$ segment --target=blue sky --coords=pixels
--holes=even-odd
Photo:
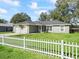
[[[7,19],[5,20],[11,21],[9,20],[13,17],[12,16],[19,12],[24,12],[28,14],[34,22],[35,21],[38,19],[38,18],[41,12],[48,12],[50,10],[54,9],[55,7],[56,0],[0,0],[0,18]]]

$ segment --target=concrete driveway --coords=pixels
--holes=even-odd
[[[5,36],[9,36],[16,35],[20,35],[16,33],[8,33],[6,34],[0,34],[0,37]]]

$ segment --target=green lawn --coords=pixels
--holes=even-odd
[[[61,59],[57,57],[49,57],[49,56],[43,54],[40,54],[40,53],[35,53],[30,51],[23,51],[23,50],[17,49],[15,48],[13,49],[13,48],[10,48],[8,47],[8,50],[10,49],[10,51],[8,51],[8,53],[7,53],[7,46],[6,49],[2,49],[2,50],[0,50],[0,52],[2,52],[2,54],[0,54],[0,57],[2,57],[2,59],[6,59],[7,58],[7,59],[12,59],[13,58],[13,59]],[[12,37],[24,38],[25,36],[26,38],[30,38],[30,39],[48,40],[49,41],[55,40],[56,41],[56,40],[59,40],[60,41],[60,40],[63,40],[68,42],[70,41],[70,42],[75,42],[76,43],[76,42],[79,43],[79,33],[72,33],[72,34],[56,34],[56,33],[36,33],[36,34],[22,34],[22,35],[17,35]],[[19,46],[23,46],[23,41],[15,40],[14,39],[5,39],[5,41],[6,43],[13,44],[13,45],[19,45]],[[38,50],[40,47],[34,46],[35,44],[38,44],[39,45],[40,43],[33,43],[31,42],[31,43],[30,42],[26,42],[27,43],[26,45],[28,48],[33,48],[36,47]],[[43,45],[43,48],[40,49],[46,49],[46,46]],[[79,52],[79,49],[78,49],[78,52]],[[7,55],[4,57],[4,55]],[[72,50],[70,52],[72,52]],[[16,57],[14,58],[14,56]],[[50,48],[50,49],[52,49]],[[17,51],[15,52],[15,51]],[[16,53],[16,52],[18,52]],[[27,44],[28,44],[28,45]],[[30,45],[30,46],[29,45]],[[56,47],[55,47],[56,48]],[[1,49],[1,48],[0,48]],[[72,48],[71,48],[72,49]],[[56,51],[56,50],[55,50]],[[2,51],[3,51],[3,52]],[[60,52],[60,51],[59,52]],[[75,51],[74,51],[75,52]],[[11,53],[11,54],[10,53]],[[10,54],[10,55],[9,55]],[[75,54],[74,54],[75,55]],[[79,55],[79,54],[78,54]],[[11,57],[10,57],[11,56]],[[9,57],[9,58],[8,57]],[[79,58],[79,57],[78,58]]]
[[[23,38],[24,37],[34,39],[39,39],[42,40],[40,39],[44,40],[42,39],[47,40],[63,40],[69,42],[70,41],[71,42],[75,42],[79,43],[79,33],[66,34],[62,34],[50,33],[38,33],[34,34],[25,34],[13,36],[16,37]]]
[[[61,58],[51,56],[43,55],[45,54],[36,53],[29,51],[21,50],[23,49],[14,48],[6,46],[1,46],[0,44],[0,59],[59,59]]]

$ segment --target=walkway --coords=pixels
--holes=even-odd
[[[0,34],[0,37],[5,36],[9,36],[16,35],[20,35],[16,33],[8,33],[6,34]]]

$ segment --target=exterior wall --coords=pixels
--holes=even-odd
[[[65,26],[65,31],[66,33],[70,33],[70,26]]]
[[[28,25],[30,26],[24,25],[24,27],[22,29],[20,26],[16,25],[13,27],[13,32],[20,34],[24,34],[33,33],[41,32],[41,28],[40,30],[41,27],[40,26]],[[59,26],[55,25],[50,27],[53,29],[51,30],[47,29],[48,25],[47,27],[46,25],[46,28],[44,28],[45,29],[47,30],[43,30],[43,28],[43,26],[42,28],[42,32],[46,31],[54,33],[69,33],[70,28],[68,27],[70,26],[58,25]]]
[[[52,30],[50,31],[49,29],[48,32],[59,33],[69,33],[69,28],[70,30],[69,26],[52,26]]]
[[[32,25],[27,26],[25,25],[22,29],[19,25],[15,25],[13,28],[13,32],[20,34],[24,34],[33,33],[37,33],[38,31],[38,26],[30,26]]]
[[[13,27],[13,32],[20,34],[28,34],[29,32],[29,26],[24,26],[22,29],[20,26],[16,25]]]

